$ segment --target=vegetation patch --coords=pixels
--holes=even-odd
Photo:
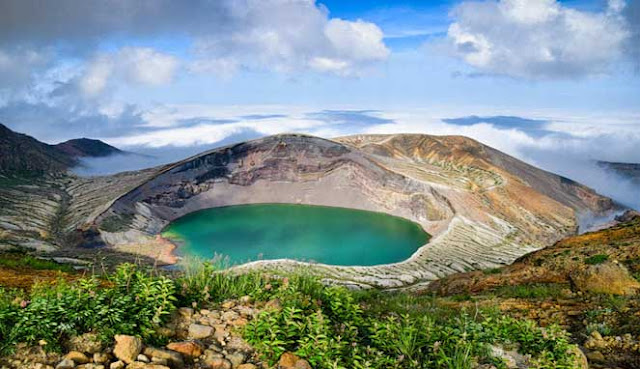
[[[152,344],[161,344],[165,338],[158,333],[178,306],[211,306],[228,299],[250,296],[252,300],[273,303],[279,307],[263,311],[244,328],[244,336],[272,366],[284,352],[292,352],[310,362],[313,368],[471,368],[479,362],[503,367],[499,359],[491,356],[491,346],[515,347],[521,353],[531,355],[532,361],[540,368],[571,368],[574,362],[568,335],[558,327],[552,326],[543,330],[530,320],[509,318],[489,309],[459,309],[446,306],[433,297],[412,295],[407,293],[388,294],[376,291],[350,291],[341,287],[323,285],[317,278],[303,275],[276,277],[260,273],[237,275],[218,271],[212,264],[194,265],[174,275],[164,275],[155,270],[143,270],[131,264],[123,264],[113,273],[99,277],[93,276],[70,282],[34,286],[31,291],[0,290],[0,344],[5,352],[10,351],[19,341],[31,344],[46,341],[45,348],[58,350],[65,339],[90,331],[98,332],[101,339],[110,343],[115,334],[137,335]]]
[[[74,272],[73,267],[65,264],[61,264],[51,260],[44,259],[40,259],[30,255],[26,255],[19,252],[10,252],[6,253],[0,254],[0,266],[15,269],[20,269],[49,270],[55,270],[69,273]]]
[[[609,256],[605,254],[598,254],[586,258],[585,261],[586,264],[593,265],[601,264],[609,260]]]
[[[569,286],[560,284],[541,284],[527,284],[511,286],[504,286],[499,288],[494,291],[495,295],[505,298],[536,299],[557,298],[563,296],[565,290]]]

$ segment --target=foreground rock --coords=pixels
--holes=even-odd
[[[71,338],[66,346],[73,349],[63,355],[45,352],[42,347],[19,347],[16,354],[0,361],[0,369],[254,369],[267,367],[260,359],[255,351],[240,335],[240,330],[262,310],[265,304],[250,304],[248,297],[235,301],[225,301],[219,309],[209,309],[195,310],[191,308],[182,308],[177,311],[169,323],[158,330],[171,340],[165,347],[156,347],[147,344],[137,337],[125,335],[115,335],[112,345],[103,346],[97,339],[98,334],[90,333]],[[296,366],[290,368],[305,369],[309,366]],[[273,308],[274,304],[268,304]]]
[[[311,369],[310,364],[305,360],[300,358],[293,353],[289,352],[285,352],[280,358],[278,364],[278,369]]]
[[[584,269],[573,272],[570,277],[571,281],[579,291],[585,292],[611,294],[614,295],[635,295],[640,288],[640,283],[633,278],[625,267],[618,263],[609,262],[599,265],[592,265]]]
[[[115,338],[116,344],[113,352],[116,357],[117,358],[127,364],[131,363],[135,361],[142,350],[142,342],[139,338],[131,336],[120,335],[116,335]]]

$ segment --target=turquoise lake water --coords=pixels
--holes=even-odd
[[[163,236],[178,243],[177,254],[181,256],[195,256],[208,259],[218,255],[227,256],[231,265],[250,261],[285,258],[336,265],[356,265],[365,266],[391,263],[405,260],[429,240],[429,235],[417,224],[402,218],[380,213],[341,208],[287,204],[254,204],[207,209],[189,214],[172,222],[163,232]]]

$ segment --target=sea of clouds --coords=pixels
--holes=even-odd
[[[131,135],[102,138],[107,142],[133,154],[85,160],[77,170],[81,175],[98,175],[144,168],[173,162],[209,149],[268,135],[289,132],[305,133],[328,138],[361,133],[395,134],[400,133],[419,133],[437,135],[461,135],[468,136],[538,167],[578,181],[628,206],[640,209],[640,188],[629,179],[599,165],[597,161],[640,163],[640,117],[633,114],[615,117],[593,115],[565,114],[555,111],[518,114],[514,112],[476,109],[472,112],[458,109],[410,109],[381,111],[349,109],[317,110],[301,107],[270,106],[225,108],[201,106],[173,106],[150,111],[140,116],[141,124]]]

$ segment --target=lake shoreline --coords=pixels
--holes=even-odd
[[[253,261],[290,259],[311,261],[329,265],[342,266],[374,266],[400,262],[407,259],[432,238],[421,225],[408,219],[383,213],[356,209],[292,204],[249,204],[240,206],[218,207],[197,211],[175,220],[163,228],[162,237],[179,247],[185,243],[189,246],[174,253],[183,256],[195,256],[206,260],[215,258],[217,254],[226,256],[232,264],[242,264]]]

